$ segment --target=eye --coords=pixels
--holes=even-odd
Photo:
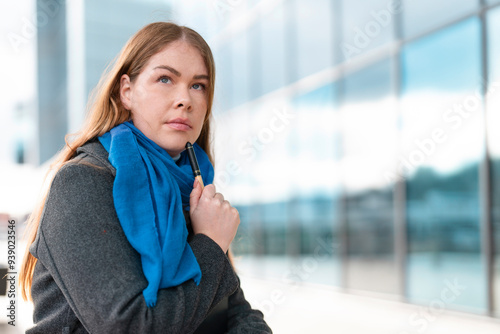
[[[158,81],[162,83],[170,83],[171,81],[171,79],[170,78],[166,76],[163,76],[158,79]]]
[[[206,88],[204,84],[195,84],[191,87],[194,88],[196,90],[205,90],[205,88]]]

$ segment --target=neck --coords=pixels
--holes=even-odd
[[[175,162],[176,162],[180,159],[181,155],[182,154],[178,154],[178,155],[172,157],[172,158],[174,161]]]

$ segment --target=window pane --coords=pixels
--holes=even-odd
[[[348,76],[345,80],[345,90],[344,104],[341,109],[342,139],[343,143],[342,170],[343,185],[346,192],[347,242],[348,247],[347,288],[387,293],[398,293],[398,279],[394,257],[393,210],[393,199],[392,188],[385,177],[392,167],[395,156],[395,145],[397,137],[397,117],[394,100],[391,96],[391,60],[384,60]]]
[[[250,75],[250,90],[249,92],[251,100],[260,97],[262,94],[262,64],[261,55],[262,41],[260,35],[261,25],[257,23],[248,28],[248,41],[249,49],[252,50],[251,56],[249,61]]]
[[[480,251],[479,160],[483,151],[482,104],[479,91],[481,86],[480,53],[480,23],[478,19],[472,18],[410,44],[403,49],[402,58],[403,73],[402,84],[403,133],[399,169],[407,178],[407,212],[409,249],[407,269],[408,273],[408,297],[412,301],[426,304],[442,295],[442,291],[452,285],[458,286],[455,297],[444,304],[445,308],[466,308],[472,311],[484,311],[486,306],[485,270]]]
[[[216,86],[214,106],[217,113],[224,113],[230,109],[234,105],[233,100],[233,95],[237,88],[233,84],[233,74],[231,70],[231,65],[232,61],[231,54],[231,43],[226,43],[214,52],[214,57],[216,64],[217,75],[216,80]]]
[[[38,122],[37,126],[36,147],[38,149],[39,157],[37,163],[43,163],[50,159],[59,150],[64,146],[67,129],[67,117],[66,112],[68,105],[66,92],[67,78],[67,57],[66,53],[67,43],[66,41],[67,37],[65,27],[66,23],[65,6],[63,2],[60,9],[58,6],[59,13],[42,25],[38,31],[37,56],[38,101]],[[41,10],[39,1],[37,3],[37,11]]]
[[[333,83],[299,95],[292,102],[297,116],[294,127],[287,141],[290,160],[289,167],[293,170],[292,175],[301,175],[292,180],[294,198],[289,202],[291,212],[290,223],[290,234],[289,251],[294,257],[295,268],[302,268],[302,281],[335,285],[340,285],[340,256],[338,247],[339,241],[339,232],[340,174],[338,159],[340,154],[337,103],[337,85]]]
[[[334,39],[334,24],[331,0],[322,0],[312,1],[294,0],[295,10],[294,16],[296,17],[293,28],[297,35],[297,78],[293,79],[299,79],[312,74],[329,67],[333,64],[333,54],[335,42]]]
[[[491,159],[492,201],[492,214],[495,256],[494,263],[494,297],[495,313],[500,316],[500,133],[498,130],[498,124],[500,124],[500,65],[498,62],[500,55],[500,8],[498,8],[488,14],[487,18],[489,42],[488,40],[489,54],[488,53],[489,62],[489,71],[490,75],[487,99],[488,104],[487,108],[488,144]]]
[[[123,46],[130,37],[138,30],[155,19],[154,15],[165,15],[160,19],[164,19],[170,7],[163,5],[161,0],[156,0],[146,3],[139,1],[128,1],[125,6],[122,1],[113,0],[109,1],[103,1],[91,0],[89,1],[84,1],[85,32],[85,67],[86,93],[90,94],[91,90],[96,86],[102,74],[106,67],[120,51]],[[161,8],[165,11],[160,14],[162,11],[157,8]]]
[[[385,0],[359,0],[357,1],[343,1],[341,18],[342,22],[342,40],[340,45],[344,61],[373,49],[389,42],[394,38],[394,15],[401,9],[392,6],[392,3]]]
[[[403,34],[405,38],[408,38],[417,35],[465,15],[471,13],[477,9],[479,5],[479,0],[442,0],[438,1],[430,0],[421,0],[417,1],[413,0],[402,0],[403,26]]]
[[[250,74],[255,70],[250,67],[249,54],[250,56],[246,31],[236,36],[231,43],[232,53],[232,69],[231,78],[233,82],[233,88],[231,93],[232,101],[231,107],[237,106],[248,101],[250,97]]]
[[[296,174],[302,177],[293,179],[294,186],[303,194],[313,195],[319,193],[324,194],[339,186],[338,172],[325,176],[323,171],[328,170],[332,171],[339,167],[335,163],[339,156],[339,117],[336,111],[337,107],[337,84],[328,84],[315,90],[298,96],[293,101],[296,118],[287,142],[288,143],[287,152],[292,159],[291,164],[295,170]]]
[[[268,93],[284,86],[286,82],[286,75],[285,71],[288,57],[285,53],[286,49],[285,42],[286,38],[285,33],[285,11],[283,5],[279,5],[268,14],[261,18],[261,37],[262,69],[262,82],[263,94]]]

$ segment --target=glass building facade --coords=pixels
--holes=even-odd
[[[443,302],[445,309],[500,316],[500,162],[500,141],[495,127],[499,124],[500,36],[500,9],[497,1],[344,1],[316,1],[286,0],[240,4],[245,10],[235,10],[213,30],[213,46],[219,72],[216,139],[217,166],[216,183],[240,210],[241,226],[233,249],[245,269],[256,275],[291,281],[321,283],[426,305],[442,296],[442,290],[454,286],[456,294]]]
[[[17,160],[40,164],[51,158],[64,144],[64,138],[68,131],[67,122],[67,111],[68,105],[67,88],[67,58],[66,7],[64,2],[50,7],[44,1],[37,1],[36,10],[38,23],[37,40],[37,61],[38,115],[37,119],[36,140],[32,142],[37,146],[36,157],[22,158]],[[29,145],[33,143],[22,143],[30,151]],[[26,154],[23,149],[20,155]]]

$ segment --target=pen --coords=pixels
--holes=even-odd
[[[203,190],[204,186],[204,183],[201,174],[197,159],[192,144],[188,141],[185,146],[187,151],[190,163],[195,177],[201,185]]]

